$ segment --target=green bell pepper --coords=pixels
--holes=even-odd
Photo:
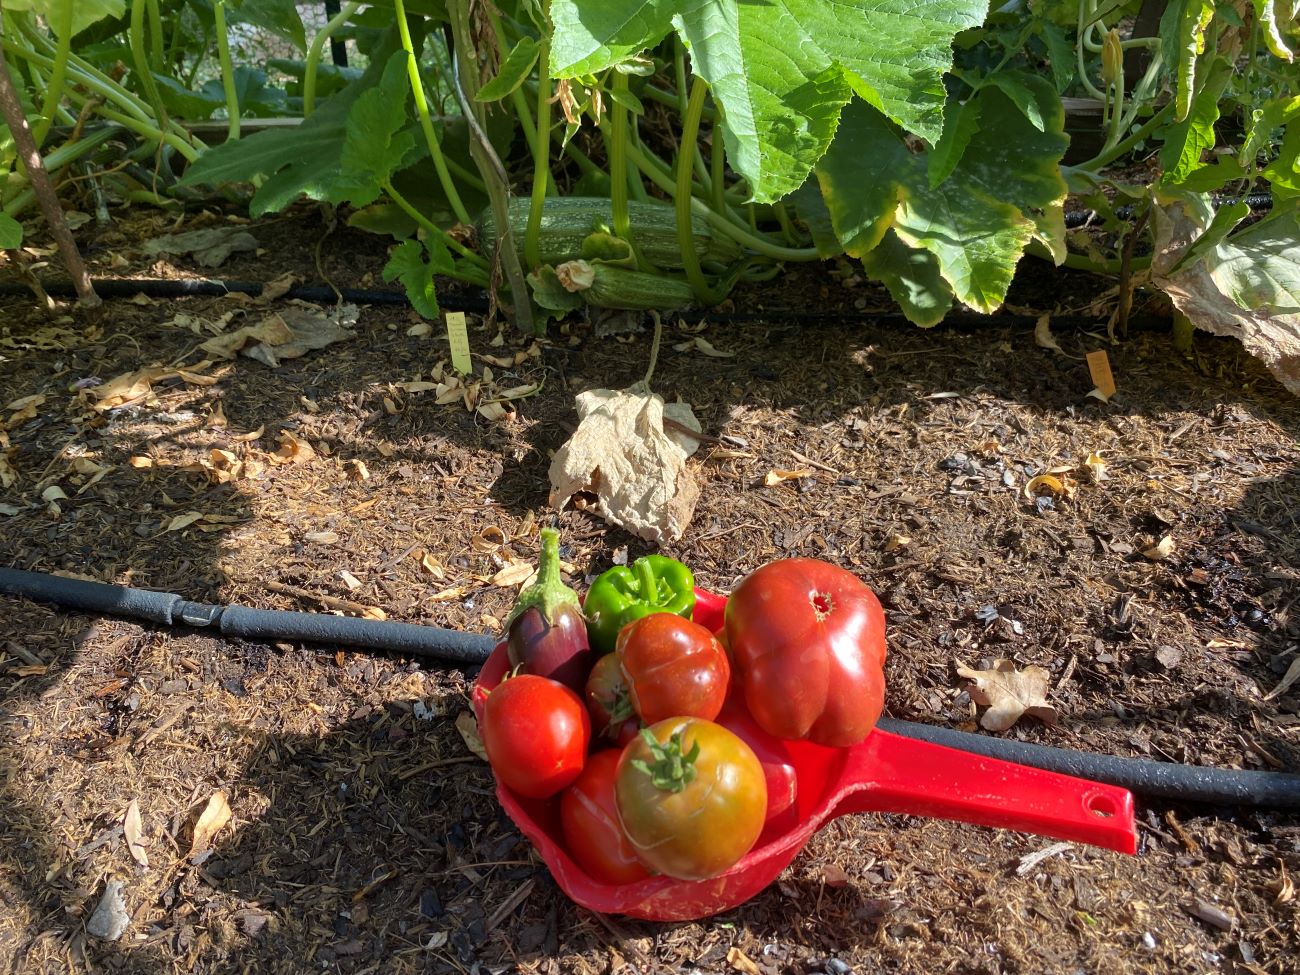
[[[591,646],[600,654],[614,651],[618,632],[629,622],[657,612],[669,612],[690,620],[695,603],[694,578],[690,569],[682,563],[662,555],[653,554],[636,559],[631,566],[616,566],[604,572],[592,584],[583,603]]]

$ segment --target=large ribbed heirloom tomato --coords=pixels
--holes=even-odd
[[[725,631],[739,685],[749,712],[762,729],[780,738],[807,739],[824,745],[849,746],[861,742],[875,725],[884,707],[885,620],[881,605],[871,589],[848,570],[816,559],[795,558],[773,561],[746,576],[730,596],[725,609]]]

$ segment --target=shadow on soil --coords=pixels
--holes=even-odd
[[[166,907],[183,895],[204,902],[206,890],[226,891],[253,906],[224,919],[203,914],[128,948],[90,942],[84,950],[110,970],[164,972],[205,938],[254,971],[300,962],[350,971],[377,957],[408,958],[414,970],[467,968],[500,933],[498,911],[524,883],[547,895],[503,949],[527,958],[654,927],[600,922],[567,906],[491,797],[491,778],[483,766],[450,764],[412,775],[442,742],[455,741],[454,710],[424,722],[389,700],[316,736],[264,732],[230,788],[265,798],[265,811],[201,864],[184,864],[152,901]],[[1271,421],[1300,440],[1298,408],[1273,393],[1242,392],[1242,380],[1269,391],[1268,378],[1234,346],[1213,341],[1210,376],[1143,340],[1111,350],[1125,389],[1109,406],[1082,397],[1091,385],[1083,364],[1047,352],[1010,333],[755,325],[714,329],[710,340],[736,357],[715,359],[674,351],[667,335],[653,386],[692,402],[707,431],[721,434],[749,406],[787,411],[791,427],[839,430],[850,452],[861,447],[853,422],[869,412],[895,411],[909,433],[885,447],[904,458],[935,429],[952,423],[946,407],[954,398],[990,404],[985,422],[972,425],[969,439],[1018,436],[997,405],[1009,402],[1040,416],[1074,415],[1125,433],[1127,419],[1187,410],[1227,437],[1251,418]],[[431,361],[427,345],[372,324],[363,343],[333,356],[302,359],[273,373],[245,362],[220,395],[225,414],[249,428],[265,423],[264,444],[294,425],[304,397],[338,420],[314,429],[312,440],[366,463],[378,478],[427,492],[426,504],[456,503],[458,457],[495,455],[477,492],[517,516],[545,509],[548,453],[565,441],[572,424],[570,376],[589,385],[628,386],[643,374],[648,338],[587,340],[578,348],[551,347],[519,380],[547,379],[542,396],[521,403],[522,435],[412,396],[390,413],[381,402],[389,383],[411,378]],[[0,563],[40,571],[70,571],[217,601],[225,530],[166,532],[166,520],[193,507],[240,522],[254,517],[245,487],[208,488],[191,474],[118,468],[83,502],[68,502],[61,522],[33,510],[5,520]],[[1151,612],[1180,612],[1220,632],[1239,635],[1242,671],[1265,687],[1273,684],[1295,654],[1297,582],[1266,567],[1298,564],[1296,468],[1285,477],[1262,478],[1203,535],[1204,545],[1174,557],[1164,591],[1138,593]],[[55,691],[85,642],[122,630],[113,671],[81,697],[101,729],[94,741],[71,740],[58,726],[38,730],[91,761],[128,726],[139,648],[169,636],[140,627],[85,623],[49,608],[5,600],[8,667],[0,676],[0,720],[17,734],[33,734],[22,705]],[[73,851],[40,826],[43,812],[11,784],[0,778],[0,822],[26,826],[0,832],[0,888],[10,910],[25,909],[39,922],[32,939],[55,935],[75,944],[99,890],[98,877],[78,875]],[[1185,717],[1207,707],[1248,720],[1259,705],[1222,687],[1166,702],[1167,712]],[[100,344],[69,364],[114,374],[141,364],[136,351]],[[59,420],[56,430],[20,425],[9,432],[19,449],[47,453],[78,431]],[[797,496],[809,510],[843,504],[846,482],[826,478]],[[1287,738],[1263,731],[1258,740],[1279,767],[1300,770],[1300,757]],[[114,455],[149,453],[150,445],[117,437],[111,420],[93,436]],[[730,917],[747,924],[787,909],[771,891]],[[1159,515],[1148,510],[1118,513],[1127,533],[1160,533]],[[740,546],[708,570],[721,582],[750,561]],[[1243,471],[1279,458],[1222,454],[1204,461]],[[143,328],[135,337],[146,347],[178,346],[176,330]],[[633,558],[647,546],[616,529],[603,538],[604,557],[626,544]],[[882,905],[867,899],[840,907],[867,922]],[[219,394],[202,390],[183,408],[204,416]],[[41,389],[11,370],[7,384],[20,396]],[[364,916],[395,911],[400,920],[377,931]],[[416,603],[411,620],[434,622],[440,607]],[[1061,336],[1071,352],[1099,345],[1085,336]],[[1098,633],[1113,625],[1110,606],[1099,606],[1094,621]],[[703,514],[702,531],[717,528],[724,508]],[[32,943],[11,945],[16,972]],[[1127,666],[1154,673],[1144,650]],[[773,468],[797,464],[783,456],[763,459]],[[800,889],[800,904],[825,893]],[[1113,546],[1119,532],[1092,542]]]

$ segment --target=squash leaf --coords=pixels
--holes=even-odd
[[[942,132],[945,95],[942,77],[952,64],[952,40],[959,31],[980,25],[987,11],[987,0],[767,0],[757,3],[704,0],[670,3],[665,0],[553,0],[551,11],[555,32],[552,49],[553,71],[559,77],[574,77],[602,70],[657,43],[674,30],[690,50],[693,70],[707,81],[724,114],[724,135],[729,163],[747,179],[755,201],[772,202],[798,189],[829,145],[843,108],[854,93],[900,125],[933,143]]]

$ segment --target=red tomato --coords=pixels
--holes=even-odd
[[[560,797],[561,824],[568,852],[585,871],[598,881],[609,884],[626,884],[649,877],[649,873],[638,859],[619,822],[615,797],[615,778],[620,756],[620,751],[606,750],[592,755],[578,779]]]
[[[620,822],[640,861],[652,871],[682,880],[700,880],[714,877],[730,868],[750,850],[764,826],[767,798],[763,770],[752,750],[736,735],[714,722],[691,717],[676,717],[653,724],[624,749],[618,764],[615,791]]]
[[[734,665],[749,713],[763,729],[779,738],[808,739],[827,746],[850,746],[861,742],[875,725],[884,706],[885,619],[875,594],[848,570],[815,559],[797,558],[771,562],[746,576],[732,594],[725,610],[725,627]]]
[[[554,795],[572,783],[583,769],[591,733],[590,720],[581,699],[569,688],[548,678],[525,674],[506,679],[489,693],[484,704],[481,733],[492,769],[503,784],[523,796],[540,799]]]
[[[742,739],[753,751],[763,770],[767,792],[767,803],[765,819],[768,823],[794,807],[798,791],[797,773],[785,741],[769,734],[757,725],[737,695],[730,695],[715,721]]]
[[[640,723],[633,711],[626,684],[623,678],[617,653],[610,653],[599,658],[589,674],[585,690],[586,701],[597,743],[625,745],[639,732]]]
[[[708,629],[674,614],[655,613],[626,624],[618,635],[616,649],[633,708],[647,725],[672,717],[690,716],[712,720],[720,710],[727,693],[732,670],[726,652]]]

